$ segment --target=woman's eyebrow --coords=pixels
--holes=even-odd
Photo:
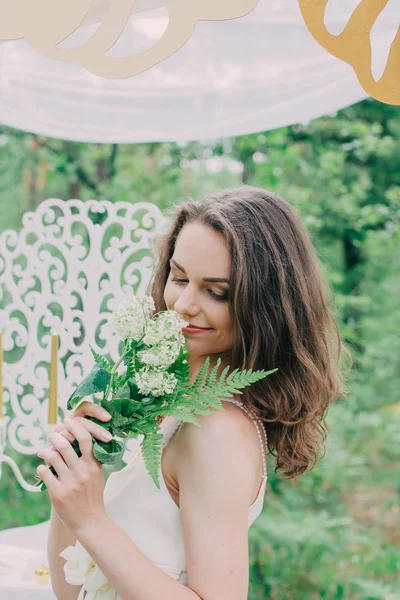
[[[207,282],[226,283],[230,284],[230,280],[226,278],[222,278],[210,277],[208,278],[203,278],[203,281]],[[170,262],[182,272],[186,274],[186,272],[184,268],[180,265],[173,259],[170,259]]]

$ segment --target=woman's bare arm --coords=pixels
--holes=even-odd
[[[74,546],[77,538],[64,524],[59,517],[52,506],[50,525],[47,548],[48,559],[52,588],[58,600],[77,600],[81,587],[69,584],[65,579],[64,566],[66,562],[64,558],[60,557],[60,553],[68,546]],[[91,416],[103,421],[110,420],[103,416],[101,407],[87,401],[83,401],[71,414],[71,418],[80,417]],[[100,426],[90,421],[86,420],[86,425],[94,437],[99,437],[102,430]],[[73,437],[67,431],[62,424],[57,424],[51,429],[61,433],[72,443]]]
[[[237,415],[232,409],[197,418],[201,428],[186,422],[179,431],[179,448],[184,449],[179,460],[176,474],[179,484],[179,502],[186,552],[189,586],[202,600],[246,600],[248,595],[249,572],[248,543],[248,511],[254,495],[254,489],[258,474],[258,466],[249,440],[254,434],[254,425],[243,415]]]
[[[48,560],[51,577],[51,582],[52,588],[58,600],[77,600],[80,590],[80,586],[73,586],[66,582],[63,568],[66,561],[59,555],[66,547],[75,545],[76,538],[59,518],[53,507],[52,508],[47,548],[48,556]]]

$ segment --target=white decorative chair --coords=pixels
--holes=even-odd
[[[10,466],[23,487],[31,489],[22,478],[16,465],[6,454],[5,441],[22,455],[35,455],[44,444],[44,430],[47,423],[51,329],[59,334],[58,367],[58,422],[63,421],[68,397],[94,364],[90,347],[115,361],[121,340],[107,325],[107,315],[126,293],[145,294],[148,290],[153,264],[151,249],[153,235],[164,227],[166,220],[155,205],[143,202],[137,203],[48,199],[40,204],[36,211],[24,214],[21,231],[6,230],[0,234],[0,326],[3,330],[3,403],[5,416],[0,421],[3,443],[0,437],[0,486],[2,461]],[[27,548],[45,549],[49,522],[33,526],[10,529],[0,533],[0,543]],[[127,463],[138,444],[138,440],[128,440],[123,460]]]

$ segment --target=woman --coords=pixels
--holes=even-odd
[[[211,356],[211,366],[221,357],[221,367],[263,369],[279,368],[277,372],[246,389],[241,397],[222,401],[225,409],[199,418],[201,428],[169,418],[161,424],[164,434],[161,487],[158,491],[145,470],[140,453],[122,470],[109,476],[105,491],[102,468],[92,455],[92,435],[97,438],[104,429],[83,417],[90,415],[101,419],[99,406],[84,401],[74,412],[63,432],[49,434],[54,448],[42,451],[40,455],[57,470],[58,480],[44,464],[37,469],[48,489],[54,507],[49,538],[49,559],[53,588],[59,600],[70,600],[84,597],[88,600],[142,600],[162,598],[168,600],[246,600],[248,589],[248,528],[261,511],[266,483],[266,449],[276,457],[276,472],[293,479],[316,465],[326,433],[325,413],[330,403],[346,394],[339,361],[343,345],[331,311],[329,289],[306,230],[289,204],[274,194],[255,187],[245,186],[222,191],[197,202],[186,202],[176,208],[169,232],[159,240],[159,257],[152,290],[157,310],[172,309],[191,324],[184,331],[188,342],[191,377],[195,378],[206,356]],[[77,458],[70,443],[75,438],[79,442],[83,457]]]

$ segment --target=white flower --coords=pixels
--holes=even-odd
[[[174,390],[178,381],[174,374],[170,374],[161,370],[143,368],[135,374],[135,380],[141,394],[146,395],[161,396],[165,394],[171,394]]]
[[[147,322],[150,318],[150,314],[155,308],[153,299],[149,296],[137,297],[132,294],[127,296],[114,312],[111,315],[109,322],[123,339],[131,338],[137,341],[142,337]]]
[[[77,541],[75,546],[70,546],[64,549],[59,555],[67,561],[64,566],[65,580],[72,585],[82,585],[78,600],[83,600],[85,590],[87,592],[84,600],[116,600],[117,595],[116,591],[109,582],[84,547]]]
[[[179,354],[181,346],[181,340],[167,340],[160,343],[138,353],[138,357],[141,362],[149,366],[166,368],[173,364],[177,358]]]
[[[185,342],[182,332],[182,328],[188,325],[189,323],[180,318],[178,314],[175,311],[169,310],[158,313],[147,323],[145,334],[143,341],[145,345],[150,346],[156,345],[168,340],[179,340],[180,344],[183,346]]]

